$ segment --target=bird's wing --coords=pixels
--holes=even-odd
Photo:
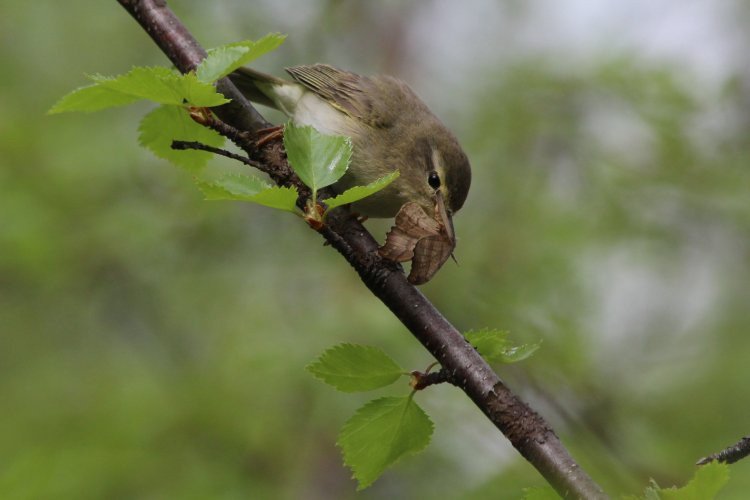
[[[373,104],[366,90],[372,85],[369,78],[335,68],[329,65],[321,64],[297,66],[286,68],[287,72],[299,83],[325,99],[338,109],[346,114],[366,122]]]

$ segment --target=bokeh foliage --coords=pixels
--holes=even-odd
[[[204,201],[186,174],[136,146],[137,122],[148,107],[49,117],[43,114],[62,95],[83,82],[83,73],[118,74],[134,65],[164,64],[163,56],[115,2],[40,4],[10,0],[0,16],[0,108],[0,443],[0,498],[348,498],[356,495],[333,442],[340,426],[365,399],[334,393],[305,374],[304,366],[328,346],[345,341],[378,345],[404,366],[423,369],[429,362],[422,349],[361,285],[352,270],[295,217],[247,204]],[[409,28],[409,7],[393,3],[381,8],[337,2],[305,3],[309,17],[279,13],[271,4],[176,2],[172,5],[207,46],[279,31],[291,38],[262,67],[280,74],[281,66],[320,61],[364,71],[404,71],[430,93],[450,97],[429,102],[455,128],[473,162],[475,179],[466,207],[456,216],[459,267],[449,263],[424,290],[460,329],[500,327],[522,342],[544,342],[530,361],[502,369],[501,376],[551,421],[577,458],[610,492],[640,492],[652,476],[663,487],[691,477],[695,460],[746,435],[750,396],[744,366],[750,347],[750,205],[749,200],[750,88],[741,67],[717,87],[702,86],[680,62],[656,62],[635,54],[604,54],[566,66],[553,56],[520,54],[470,78],[461,95],[438,90],[440,75],[419,75],[417,59],[394,60],[396,50],[372,42],[392,38],[383,27]],[[370,498],[518,498],[522,488],[542,482],[458,391],[442,386],[419,396],[436,423],[435,440],[424,453],[401,464],[359,496]],[[750,464],[737,463],[723,498],[739,498],[750,489]],[[367,223],[382,236],[388,222]],[[237,168],[217,159],[220,168]]]

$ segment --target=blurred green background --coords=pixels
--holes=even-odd
[[[387,72],[408,80],[461,139],[473,163],[474,181],[468,202],[456,219],[459,267],[450,263],[423,290],[460,329],[495,327],[509,330],[518,342],[543,340],[542,350],[528,362],[500,369],[501,376],[551,422],[575,456],[611,494],[641,491],[651,476],[664,486],[683,483],[694,473],[694,461],[750,433],[750,387],[746,363],[750,347],[750,91],[748,68],[750,9],[745,2],[498,2],[186,1],[170,2],[203,45],[210,46],[278,31],[290,34],[282,48],[259,62],[257,68],[281,75],[283,66],[323,61],[364,73]],[[0,28],[0,498],[519,498],[522,488],[544,483],[458,390],[440,386],[417,397],[436,422],[435,440],[423,454],[404,461],[359,495],[333,444],[341,424],[372,395],[341,395],[310,377],[303,367],[329,345],[346,341],[380,346],[406,367],[422,369],[431,361],[422,348],[365,288],[344,261],[298,220],[283,213],[239,203],[202,201],[189,176],[137,146],[137,122],[150,107],[145,104],[93,114],[44,115],[57,98],[85,82],[84,73],[119,74],[135,65],[166,64],[159,50],[116,2],[4,2]],[[750,460],[732,466],[732,479],[722,498],[743,498],[750,489]],[[367,222],[381,238],[389,221]],[[405,394],[405,383],[390,392]]]

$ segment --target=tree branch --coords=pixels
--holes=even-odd
[[[699,460],[695,465],[705,465],[714,461],[730,464],[734,463],[750,455],[750,436],[745,436],[738,442],[716,453],[710,455]]]
[[[381,259],[377,253],[378,244],[370,233],[350,214],[342,210],[335,210],[327,216],[327,224],[318,231],[356,270],[364,283],[395,315],[439,362],[454,384],[461,388],[522,454],[563,497],[592,499],[607,498],[601,489],[572,458],[553,431],[540,416],[513,394],[462,335],[429,301],[421,292],[407,281],[400,265]],[[169,9],[164,0],[117,0],[135,18],[181,72],[191,71],[205,56],[205,52]],[[215,110],[217,115],[228,124],[240,130],[255,132],[271,126],[225,77],[216,86],[231,102]],[[278,145],[269,144],[254,152],[249,145],[242,146],[254,160],[266,163],[274,181],[282,185],[294,184],[296,179]]]

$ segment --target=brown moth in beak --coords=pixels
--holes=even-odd
[[[379,248],[379,254],[384,258],[398,262],[412,261],[412,265],[408,280],[411,284],[420,285],[429,281],[451,255],[456,245],[451,216],[446,211],[442,196],[439,189],[436,193],[436,201],[434,217],[430,217],[421,206],[413,202],[408,202],[402,206],[395,218],[395,224],[387,234],[385,244]]]

